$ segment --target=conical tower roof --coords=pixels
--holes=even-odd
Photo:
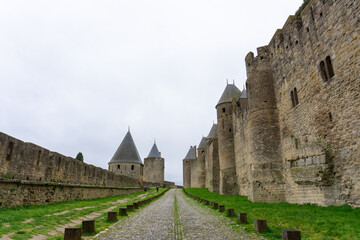
[[[208,138],[212,138],[216,137],[217,133],[217,124],[214,123],[207,137]]]
[[[196,159],[195,146],[190,146],[190,148],[187,154],[184,159],[188,159],[193,160],[191,159]]]
[[[238,99],[241,95],[241,91],[234,85],[236,84],[227,84],[227,85],[221,97],[216,106],[220,104],[225,103],[232,102],[233,98]]]
[[[153,148],[152,146],[151,150],[148,155],[148,158],[152,157],[155,158],[161,158],[161,155],[159,151],[155,142],[154,141]]]
[[[206,148],[206,138],[204,137],[202,137],[200,144],[199,143],[198,149],[202,148]]]
[[[137,163],[142,164],[142,162],[135,144],[130,132],[129,130],[128,132],[121,143],[114,155],[109,163]]]
[[[242,98],[247,98],[247,93],[245,88],[242,92],[242,93],[240,97],[240,98],[244,99]]]

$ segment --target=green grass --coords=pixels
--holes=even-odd
[[[55,229],[56,226],[63,225],[87,215],[107,209],[115,205],[117,208],[111,211],[117,211],[118,207],[123,207],[139,200],[141,198],[138,196],[146,192],[138,192],[138,193],[86,200],[72,201],[67,201],[42,205],[33,205],[25,207],[20,206],[11,208],[4,208],[0,209],[0,240],[2,235],[11,233],[11,238],[16,239],[28,239],[35,235],[42,234],[48,236],[48,239],[63,239],[63,235],[55,236],[50,236],[49,232]],[[96,232],[95,234],[109,227],[114,222],[107,222],[107,212],[106,212],[95,218]],[[154,189],[148,191],[145,199],[146,199],[159,194],[166,189],[159,189],[159,193]],[[125,203],[111,203],[125,198],[128,199]],[[60,215],[51,215],[53,214],[69,210],[70,212]],[[22,223],[26,220],[31,218],[35,220],[27,223]],[[76,208],[83,208],[85,207],[94,207],[80,210],[73,210]],[[118,215],[118,219],[126,218]],[[80,225],[72,227],[79,227]]]
[[[241,196],[220,195],[216,193],[212,193],[205,189],[198,189],[190,188],[185,190],[191,194],[223,205],[227,208],[234,208],[236,213],[243,212],[247,213],[248,224],[243,225],[248,232],[255,232],[253,224],[254,219],[267,219],[268,231],[259,234],[269,239],[282,239],[282,229],[296,229],[301,231],[302,240],[334,240],[342,239],[351,240],[360,239],[360,208],[354,209],[347,205],[341,206],[335,206],[323,207],[312,204],[307,204],[303,205],[284,203],[267,203],[253,202],[249,201],[247,197]],[[237,221],[237,218],[230,218],[234,221]],[[227,215],[227,211],[221,214]]]

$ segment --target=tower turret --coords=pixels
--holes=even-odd
[[[280,138],[278,112],[276,102],[270,57],[268,55],[268,46],[258,48],[258,56],[254,57],[254,53],[249,53],[246,57],[247,76],[246,87],[249,107],[248,112],[248,139],[249,153],[248,162],[251,169],[248,174],[250,181],[250,194],[249,198],[254,201],[265,201],[276,202],[284,200],[284,195],[283,180],[281,168],[282,164],[279,144]],[[264,198],[264,192],[268,192]]]
[[[143,180],[143,164],[137,149],[135,143],[129,130],[122,141],[117,150],[108,164],[109,164],[109,170],[114,172],[116,174],[128,176],[132,178],[138,179],[142,186]]]
[[[227,85],[216,107],[217,111],[217,121],[219,125],[217,128],[217,134],[219,150],[220,181],[219,192],[221,194],[236,194],[237,192],[236,168],[235,165],[234,142],[233,128],[232,109],[232,102],[237,100],[241,95],[241,91],[233,84],[227,84]]]
[[[183,160],[183,187],[186,188],[190,188],[191,186],[191,167],[192,161],[196,161],[196,147],[194,146],[190,146],[190,148],[187,154]]]
[[[158,149],[155,140],[154,143],[148,155],[144,160],[144,178],[143,176],[145,186],[153,187],[154,186],[163,187],[164,185],[164,158],[161,157],[161,154]]]

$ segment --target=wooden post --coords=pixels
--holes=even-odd
[[[74,227],[72,228],[65,228],[64,236],[64,240],[81,240],[81,229],[80,227],[76,228],[78,227]]]
[[[115,222],[113,221],[117,221],[117,212],[108,212],[108,221]]]
[[[225,206],[223,205],[219,205],[219,211],[221,212],[225,211]]]
[[[119,208],[119,215],[122,216],[126,216],[127,214],[127,208]]]
[[[217,209],[218,209],[219,206],[218,203],[214,203],[214,208]]]
[[[127,205],[127,210],[133,210],[134,208],[134,206],[132,205]]]
[[[282,230],[282,239],[285,240],[301,240],[301,235],[300,231],[293,229],[286,229]]]
[[[139,205],[136,201],[134,204],[133,202],[134,209],[138,209],[139,207]]]
[[[94,233],[95,231],[95,220],[85,220],[83,221],[82,222],[82,232],[85,233]]]
[[[260,233],[264,232],[267,228],[267,224],[266,220],[262,219],[257,219],[255,220],[254,221],[254,225],[255,231],[259,232]]]
[[[246,224],[247,222],[247,214],[245,213],[238,213],[238,222],[243,223],[241,224]]]
[[[209,205],[210,203],[211,202],[207,201],[206,200],[205,205]]]
[[[231,217],[235,216],[235,212],[234,209],[230,208],[228,210],[227,208],[228,216]]]

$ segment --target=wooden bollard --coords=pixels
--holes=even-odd
[[[225,206],[223,205],[219,205],[219,211],[221,212],[225,211]]]
[[[119,214],[120,216],[124,216],[127,215],[127,208],[119,208]]]
[[[117,212],[108,212],[108,221],[112,222],[117,221]]]
[[[81,240],[81,233],[82,229],[79,227],[74,227],[70,228],[65,228],[64,236],[64,240]]]
[[[218,203],[214,203],[213,207],[216,209],[218,209],[219,206]]]
[[[82,222],[82,232],[85,233],[94,233],[95,231],[95,220],[85,220],[83,221]]]
[[[291,229],[286,229],[282,230],[282,239],[285,240],[301,240],[301,234],[299,230]]]
[[[209,205],[210,203],[211,202],[207,201],[206,200],[205,205]]]
[[[132,205],[127,205],[127,210],[133,210],[134,208],[134,206]]]
[[[134,204],[133,202],[134,209],[138,209],[139,207],[139,205],[136,201]]]
[[[238,222],[243,224],[247,223],[247,214],[245,213],[238,213]]]
[[[259,232],[260,233],[264,232],[267,228],[267,224],[266,220],[262,219],[257,219],[255,220],[254,221],[254,225],[255,231]]]
[[[231,217],[235,216],[235,212],[234,209],[230,208],[228,210],[227,208],[228,216]]]

